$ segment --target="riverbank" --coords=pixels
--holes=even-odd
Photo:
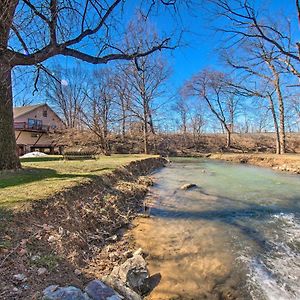
[[[208,156],[211,159],[224,160],[230,162],[234,162],[239,163],[257,165],[255,166],[269,167],[275,170],[283,171],[298,174],[300,174],[300,154],[288,154],[280,155],[265,153],[242,154],[230,153],[214,153]]]
[[[41,293],[43,289],[52,284],[63,286],[68,285],[74,285],[81,288],[90,280],[107,275],[113,267],[128,259],[128,252],[133,247],[130,238],[126,236],[126,230],[132,226],[131,221],[143,208],[142,199],[148,190],[151,180],[144,176],[150,174],[154,169],[164,166],[165,160],[158,158],[147,158],[141,160],[137,160],[115,170],[93,178],[87,182],[71,187],[43,200],[33,202],[30,209],[14,212],[9,212],[2,208],[0,215],[5,216],[5,221],[1,220],[0,227],[1,238],[0,249],[0,299],[41,299]]]

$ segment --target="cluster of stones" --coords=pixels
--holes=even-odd
[[[59,300],[57,299],[66,300],[119,300],[124,298],[121,296],[111,288],[99,280],[94,280],[89,282],[87,286],[85,287],[84,291],[74,286],[60,287],[56,285],[52,285],[46,288],[43,292],[43,300]]]
[[[73,286],[61,287],[54,285],[48,286],[43,292],[43,300],[119,300],[123,299],[130,300],[139,300],[143,299],[142,296],[150,292],[152,288],[151,279],[149,272],[146,265],[146,262],[142,255],[142,250],[140,249],[121,265],[114,268],[110,275],[106,276],[102,281],[98,280],[94,280],[88,283],[84,290],[78,288]]]

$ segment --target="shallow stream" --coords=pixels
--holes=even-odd
[[[147,197],[146,202],[150,209],[151,218],[138,219],[138,225],[134,230],[136,241],[149,255],[148,260],[151,273],[160,273],[162,277],[161,281],[148,299],[234,299],[281,300],[300,299],[300,176],[281,173],[264,168],[196,159],[184,159],[176,161],[155,174],[155,184]],[[198,187],[188,191],[180,190],[181,185],[194,182]]]

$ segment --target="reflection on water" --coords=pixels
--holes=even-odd
[[[279,300],[300,299],[300,176],[288,175],[261,168],[212,161],[196,160],[184,160],[172,164],[155,174],[156,182],[146,200],[151,209],[151,218],[138,220],[138,225],[134,231],[136,241],[149,255],[148,259],[150,271],[154,273],[160,272],[162,276],[161,282],[148,299],[262,299]],[[196,183],[198,188],[188,191],[180,191],[180,186],[186,183]]]

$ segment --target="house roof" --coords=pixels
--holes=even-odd
[[[35,110],[40,107],[47,106],[57,117],[61,122],[63,122],[60,117],[59,117],[55,111],[45,103],[44,104],[30,105],[29,106],[15,107],[13,109],[13,113],[14,119],[24,115]]]
[[[28,106],[16,107],[13,108],[13,112],[14,118],[17,118],[34,110],[45,105],[46,104],[39,104],[37,105],[32,105]]]

